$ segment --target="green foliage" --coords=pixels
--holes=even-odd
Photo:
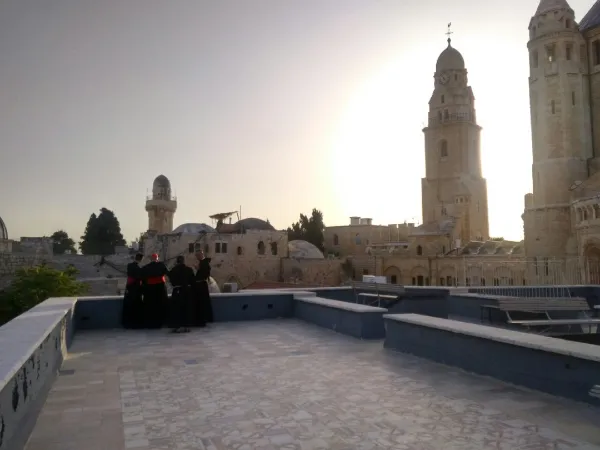
[[[70,267],[63,271],[57,270],[43,265],[31,268],[22,268],[17,271],[15,279],[9,288],[0,294],[0,323],[5,323],[51,297],[70,297],[82,295],[87,291],[87,286],[83,283],[76,281],[75,277],[77,273],[76,268]]]
[[[86,255],[109,255],[115,253],[115,247],[125,245],[126,243],[121,232],[120,224],[113,212],[105,208],[102,208],[99,215],[92,214],[89,219],[84,234],[81,238],[82,239],[79,245],[82,253]]]
[[[60,230],[53,233],[51,237],[53,244],[53,254],[64,254],[68,251],[74,254],[77,253],[75,246],[75,243],[68,235],[64,230]]]
[[[304,240],[313,244],[322,251],[324,251],[324,232],[325,226],[323,220],[323,216],[322,212],[314,208],[310,218],[304,214],[300,214],[300,220],[287,229],[288,235],[288,240]]]

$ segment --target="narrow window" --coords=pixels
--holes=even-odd
[[[421,245],[417,246],[416,251],[417,255],[422,255],[423,251],[421,246],[419,246]]]
[[[555,60],[555,45],[553,44],[546,46],[547,61],[550,62],[554,62]]]
[[[194,243],[189,243],[188,246],[188,253],[194,253],[195,249]]]
[[[551,113],[554,114],[555,114],[555,102],[553,99],[551,102]]]
[[[596,40],[593,44],[593,53],[594,57],[593,62],[594,60],[594,65],[596,65],[600,64],[600,41]]]
[[[567,61],[570,61],[572,58],[572,44],[568,43],[567,45],[566,43],[565,53],[565,57]]]
[[[571,28],[571,23],[570,19],[566,19],[565,22],[565,27],[567,28]]]
[[[242,255],[243,253],[243,248],[240,246],[238,246],[237,249],[237,255]]]
[[[215,244],[215,252],[216,254],[221,253],[221,244],[222,243],[218,242],[216,243]]]
[[[227,244],[228,243],[225,242],[221,243],[221,253],[227,253]]]
[[[449,114],[448,110],[444,110],[444,120],[448,120],[449,118]]]
[[[333,239],[333,245],[335,246],[339,245],[339,238],[337,234],[334,234]]]
[[[264,255],[265,253],[265,245],[263,241],[261,241],[258,243],[257,250],[259,255]]]
[[[576,103],[576,98],[575,93],[576,92],[572,91],[572,105],[574,106]]]
[[[443,95],[441,95],[441,103],[444,104],[445,102],[445,96]]]
[[[447,141],[446,140],[442,140],[440,144],[440,157],[443,158],[447,157],[448,155]]]
[[[276,242],[272,242],[270,245],[271,249],[271,254],[273,255],[277,255],[278,251],[278,247]]]

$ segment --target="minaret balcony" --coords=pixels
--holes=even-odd
[[[475,123],[475,119],[474,114],[468,112],[463,113],[455,113],[438,116],[429,117],[429,121],[428,122],[429,126],[448,124],[458,122],[470,122]]]

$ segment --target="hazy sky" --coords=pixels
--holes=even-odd
[[[491,235],[522,239],[523,195],[531,190],[531,149],[528,92],[527,26],[539,0],[505,0],[499,8],[492,8],[489,1],[450,0],[1,0],[0,7],[0,213],[11,237],[48,235],[62,227],[78,241],[90,214],[104,207],[114,210],[129,241],[148,228],[144,200],[154,178],[163,172],[171,181],[179,203],[174,223],[209,222],[208,215],[242,208],[242,216],[268,218],[276,228],[284,228],[315,206],[323,211],[326,225],[347,225],[349,216],[373,217],[375,223],[389,224],[421,217],[420,179],[424,174],[424,141],[421,129],[426,121],[436,59],[446,45],[446,24],[453,22],[453,45],[464,55],[475,95],[479,123],[482,127],[483,174],[488,178]],[[570,0],[579,21],[595,0]]]

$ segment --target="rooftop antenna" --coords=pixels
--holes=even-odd
[[[446,34],[448,37],[447,41],[449,46],[450,46],[451,42],[451,35],[454,33],[451,30],[452,23],[450,21],[447,26],[447,30]]]

